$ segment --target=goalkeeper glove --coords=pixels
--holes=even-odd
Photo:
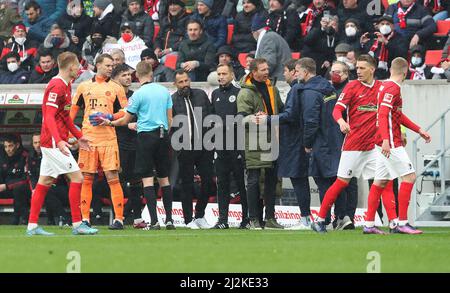
[[[113,115],[111,114],[99,112],[97,112],[90,115],[89,116],[89,120],[91,124],[91,125],[96,126],[100,125],[103,121],[103,119],[106,119],[112,121],[113,119]]]

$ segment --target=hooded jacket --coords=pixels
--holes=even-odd
[[[243,122],[245,126],[245,159],[247,169],[251,169],[272,168],[274,159],[270,155],[270,151],[264,151],[261,149],[260,140],[270,142],[271,132],[270,127],[249,127],[249,124],[253,115],[261,111],[267,113],[267,109],[262,96],[260,92],[258,92],[257,88],[252,82],[252,75],[251,73],[243,77],[240,84],[241,88],[237,98],[237,112],[245,116]],[[267,79],[266,83],[270,97],[271,105],[274,116],[279,113],[283,106],[278,89],[272,85],[271,81]],[[255,150],[250,149],[249,136],[253,139],[257,139]]]
[[[58,68],[56,64],[55,65],[50,71],[46,72],[43,71],[39,64],[37,65],[36,65],[30,76],[29,81],[30,84],[47,84],[52,78],[58,74]]]
[[[7,54],[10,52],[17,52],[21,58],[22,59],[22,63],[21,67],[24,68],[29,68],[31,69],[33,65],[33,59],[37,56],[38,46],[37,42],[30,40],[27,38],[23,45],[18,44],[14,39],[15,38],[12,38],[12,42],[7,44],[3,49],[1,53],[0,59],[1,59]]]

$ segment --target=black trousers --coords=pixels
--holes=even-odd
[[[201,190],[200,195],[195,206],[195,218],[200,218],[204,217],[206,207],[208,203],[208,198],[213,192],[213,180],[212,180],[214,171],[213,166],[213,152],[202,150],[199,151],[195,150],[181,150],[177,156],[179,167],[179,175],[181,178],[181,184],[182,188],[181,197],[184,219],[186,224],[192,221],[192,217],[193,213],[192,208],[192,204],[194,189],[194,168],[196,168],[201,178]]]
[[[353,177],[350,181],[347,187],[341,194],[337,199],[335,203],[335,208],[334,212],[337,219],[342,219],[346,216],[349,216],[352,221],[354,220],[354,216],[356,211],[358,200],[358,191],[357,178]]]
[[[126,205],[124,210],[126,215],[128,216],[132,210],[133,214],[133,219],[137,219],[141,218],[142,208],[141,196],[143,195],[142,182],[140,177],[134,172],[135,168],[136,152],[135,150],[130,150],[124,149],[119,147],[120,160],[121,166],[121,172],[119,176],[124,195],[129,200]]]
[[[28,222],[29,211],[30,209],[31,191],[28,184],[22,184],[14,187],[14,189],[5,191],[0,193],[0,198],[13,198],[14,200],[13,208],[14,208],[12,225],[13,224],[17,225],[19,222],[26,223]]]
[[[302,217],[306,217],[310,215],[311,214],[310,207],[310,203],[311,199],[310,190],[309,180],[308,177],[301,177],[295,178],[291,177],[290,179],[293,186]]]
[[[320,202],[322,203],[324,197],[326,192],[336,179],[336,177],[313,177],[313,178],[315,182],[318,187],[319,193]],[[331,221],[331,211],[328,211],[327,215],[325,219],[325,224],[327,225],[332,222]]]
[[[233,179],[237,186],[240,195],[242,210],[242,218],[244,219],[248,218],[248,211],[247,198],[245,186],[244,175],[245,164],[242,156],[238,158],[239,154],[235,151],[218,151],[218,156],[214,163],[216,171],[218,191],[217,193],[219,212],[219,222],[224,223],[228,223],[228,215],[230,199],[230,187]]]
[[[260,187],[260,183],[261,171],[264,170],[264,191],[262,195],[264,200],[265,212],[265,220],[275,218],[275,196],[277,180],[276,169],[274,168],[265,168],[263,169],[247,169],[247,198],[249,213],[249,218],[252,220],[256,220],[260,217],[259,206],[261,194]]]

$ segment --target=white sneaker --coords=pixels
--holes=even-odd
[[[192,220],[190,223],[186,224],[186,227],[192,229],[200,229],[198,225],[196,224],[195,220]]]
[[[309,230],[311,229],[310,226],[307,226],[303,223],[304,222],[300,220],[300,221],[295,224],[292,226],[285,228],[285,230]]]
[[[199,218],[194,220],[195,224],[199,227],[197,228],[204,229],[209,229],[211,228],[211,224],[210,226],[204,217],[203,218]]]

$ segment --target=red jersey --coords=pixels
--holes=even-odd
[[[393,148],[403,146],[401,134],[402,115],[402,107],[401,86],[394,81],[388,79],[380,86],[378,100],[378,108],[377,123],[378,129],[376,141],[378,145],[382,144],[383,139],[388,139],[390,143],[390,147]],[[387,117],[384,116],[380,117],[380,111],[384,111],[386,111]],[[388,119],[384,123],[380,122],[380,119]],[[384,126],[384,130],[380,128]],[[382,109],[386,107],[388,109]]]
[[[57,76],[51,79],[45,90],[42,108],[42,114],[43,116],[41,134],[41,146],[48,148],[56,148],[57,144],[60,140],[67,141],[68,139],[69,133],[72,129],[72,125],[68,125],[68,121],[71,121],[69,113],[70,113],[71,99],[71,84],[67,83],[61,77]],[[79,138],[79,134],[73,133],[78,138]]]
[[[377,97],[379,88],[382,83],[375,79],[370,86],[357,80],[355,80],[348,83],[343,90],[339,97],[335,107],[344,108],[347,112],[347,122],[350,127],[350,131],[345,137],[342,149],[344,151],[368,151],[373,149],[375,145],[375,136],[377,132],[376,126],[377,104]]]

